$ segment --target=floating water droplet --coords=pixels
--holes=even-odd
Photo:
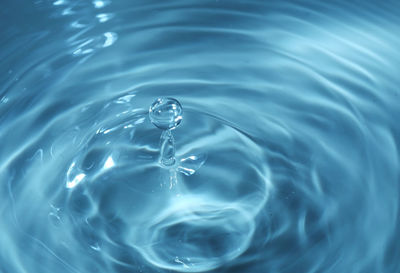
[[[181,123],[182,119],[182,112],[183,112],[181,104],[175,99],[171,98],[158,98],[151,106],[149,110],[149,116],[152,123],[157,127],[163,130],[170,130],[174,129]]]

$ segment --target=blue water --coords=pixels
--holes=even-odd
[[[161,1],[117,0],[3,0],[0,14],[0,273],[137,273],[196,272],[231,273],[396,273],[400,272],[400,166],[400,1],[340,1],[184,0]],[[157,98],[174,97],[183,106],[183,120],[170,136],[152,124],[148,114],[149,107]],[[167,143],[166,154],[173,151],[174,160],[171,166],[160,165],[160,143]]]

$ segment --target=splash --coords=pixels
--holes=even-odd
[[[163,130],[160,141],[161,144],[160,149],[160,163],[162,166],[169,167],[173,166],[176,162],[175,155],[175,142],[171,130],[175,129],[181,122],[183,117],[182,114],[182,107],[179,102],[175,99],[171,98],[158,98],[150,107],[149,112],[149,116],[152,123],[157,127]]]
[[[184,156],[177,162],[175,154],[176,150],[174,138],[171,131],[179,126],[183,118],[183,109],[180,103],[176,99],[170,98],[157,98],[149,108],[149,117],[152,123],[158,128],[163,130],[160,139],[160,157],[159,162],[161,167],[168,168],[170,171],[170,188],[177,184],[177,171],[189,176],[194,174],[205,162],[208,154],[203,153],[193,154]]]

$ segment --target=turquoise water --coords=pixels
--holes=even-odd
[[[215,1],[41,0],[2,1],[0,17],[0,273],[125,273],[129,272],[298,273],[309,272],[400,273],[399,214],[400,186],[399,150],[400,140],[400,1]],[[156,98],[177,98],[183,109],[181,123],[170,133],[153,125],[147,112]]]

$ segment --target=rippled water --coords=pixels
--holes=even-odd
[[[100,0],[12,1],[3,2],[0,17],[0,273],[107,272],[227,272],[232,273],[353,272],[400,272],[399,215],[400,181],[399,155],[400,135],[400,3],[396,1],[154,1]],[[173,132],[176,148],[176,165],[171,169],[159,165],[161,131],[152,124],[148,116],[148,108],[157,97],[173,97],[183,105],[183,121]]]

